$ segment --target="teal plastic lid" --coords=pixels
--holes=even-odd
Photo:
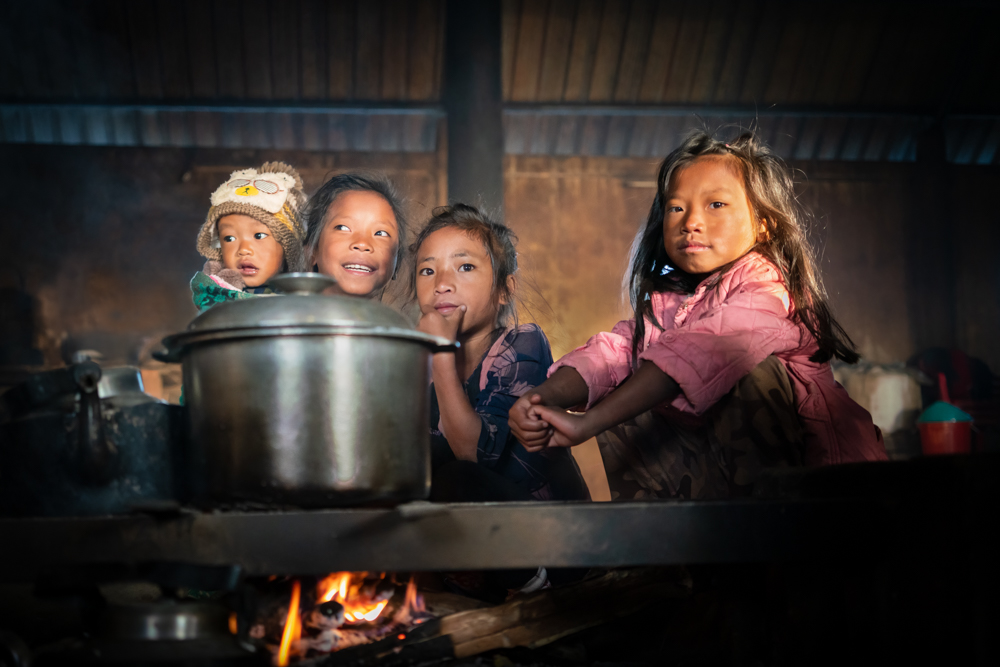
[[[942,401],[937,401],[927,408],[920,416],[917,421],[918,423],[937,422],[972,422],[973,420],[970,415],[953,405]]]

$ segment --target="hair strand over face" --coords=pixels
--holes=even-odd
[[[659,168],[656,194],[646,222],[637,234],[632,247],[627,283],[630,300],[635,316],[635,330],[632,349],[633,364],[636,364],[644,336],[646,318],[662,329],[653,312],[650,296],[653,292],[691,293],[706,276],[687,274],[671,263],[664,246],[663,227],[666,210],[666,194],[673,174],[701,157],[718,156],[732,161],[741,179],[750,204],[753,221],[763,221],[765,230],[751,250],[760,253],[774,264],[781,274],[794,306],[793,317],[813,335],[819,348],[810,361],[825,362],[835,357],[854,364],[859,358],[853,342],[833,316],[805,229],[805,216],[795,196],[793,181],[784,163],[749,131],[728,143],[712,138],[707,132],[699,132],[692,135],[666,157]],[[732,267],[731,263],[717,270],[723,273]]]

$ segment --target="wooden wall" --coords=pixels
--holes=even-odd
[[[195,314],[186,282],[202,264],[193,243],[206,212],[209,195],[232,170],[272,159],[286,160],[300,168],[310,193],[331,173],[356,167],[387,170],[410,199],[412,219],[421,223],[446,196],[445,166],[437,154],[342,153],[322,154],[308,152],[5,146],[0,176],[9,194],[3,220],[4,243],[0,244],[0,292],[24,291],[34,298],[35,347],[43,351],[47,366],[61,365],[65,349],[98,348],[110,363],[141,363],[155,369],[147,354],[163,335],[182,329]],[[630,313],[620,290],[632,237],[646,218],[653,191],[657,160],[614,158],[508,156],[505,160],[505,204],[507,221],[518,234],[525,308],[521,319],[541,322],[558,357]],[[912,165],[826,163],[799,163],[802,202],[816,214],[814,234],[835,313],[868,360],[881,363],[902,362],[916,351],[912,312],[921,297],[907,292],[908,258],[904,250],[920,193],[913,192]],[[942,212],[941,234],[954,234],[956,281],[954,312],[958,346],[1000,371],[1000,265],[994,256],[1000,241],[1000,209],[991,207],[988,196],[1000,182],[1000,169],[951,167],[947,210]],[[606,497],[599,456],[592,444],[576,451],[596,497]],[[177,395],[176,378],[164,394]]]
[[[1000,372],[1000,241],[1000,209],[992,198],[1000,183],[1000,168],[954,167],[951,171],[950,197],[951,207],[942,213],[942,219],[952,221],[951,225],[943,228],[940,233],[953,235],[956,280],[955,289],[956,344],[959,348],[985,361],[996,375]]]
[[[187,283],[204,262],[195,250],[195,238],[208,210],[209,195],[233,170],[275,159],[287,160],[301,171],[308,192],[314,191],[330,174],[355,168],[384,169],[410,198],[412,219],[421,221],[445,196],[436,154],[343,153],[326,155],[307,152],[5,146],[0,178],[17,196],[10,198],[5,215],[5,242],[0,245],[0,288],[25,290],[36,299],[36,347],[44,352],[47,366],[61,364],[63,347],[99,349],[110,363],[135,363],[140,350],[166,334],[183,329],[195,314]]]
[[[657,160],[598,158],[556,158],[519,156],[506,158],[506,201],[508,221],[520,235],[524,272],[536,285],[550,310],[541,309],[540,317],[558,356],[585,342],[592,333],[607,329],[631,311],[622,298],[621,283],[631,242],[638,227],[645,222],[654,192]],[[853,336],[866,360],[879,363],[903,361],[915,351],[909,323],[905,275],[907,267],[903,246],[906,223],[910,169],[906,166],[827,163],[801,163],[792,166],[800,171],[800,200],[814,215],[813,234],[833,306],[844,327]]]
[[[507,221],[519,236],[519,261],[525,277],[522,293],[531,312],[547,332],[557,357],[584,343],[592,333],[608,329],[631,312],[621,288],[629,249],[635,232],[647,216],[652,195],[657,164],[652,160],[593,158],[555,158],[528,156],[507,156],[505,173],[505,202]]]
[[[105,339],[112,348],[183,327],[193,314],[185,282],[201,264],[193,242],[207,208],[208,194],[235,168],[281,158],[300,167],[310,193],[332,172],[354,168],[381,168],[397,179],[412,203],[412,218],[420,223],[444,197],[443,166],[435,154],[319,154],[310,152],[29,147],[5,147],[8,158],[0,175],[19,196],[11,199],[6,225],[15,231],[0,248],[0,286],[24,285],[40,302],[39,343],[49,364],[59,363],[58,347],[67,339]],[[519,236],[527,319],[537,319],[549,334],[555,354],[563,354],[630,313],[620,291],[630,242],[647,215],[657,165],[656,160],[571,157],[508,156],[505,163],[506,219]],[[815,213],[814,232],[830,297],[840,319],[867,359],[882,363],[904,360],[915,352],[905,275],[907,268],[905,251],[910,168],[906,165],[800,163],[802,202]],[[956,215],[967,220],[970,243],[957,243],[960,290],[956,306],[960,344],[1000,369],[991,341],[999,322],[992,254],[996,223],[973,194],[998,178],[992,171],[964,167],[955,182]]]

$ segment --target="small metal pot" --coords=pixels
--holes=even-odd
[[[287,296],[249,299],[217,305],[194,320],[187,331],[163,340],[168,352],[158,358],[183,362],[183,387],[191,425],[191,447],[185,467],[193,502],[202,506],[280,504],[315,508],[379,500],[425,499],[429,491],[428,363],[431,352],[455,345],[450,341],[415,331],[402,315],[380,304],[352,297],[321,294],[336,282],[320,274],[287,274],[270,281]]]

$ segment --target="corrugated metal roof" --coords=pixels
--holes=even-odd
[[[242,100],[379,100],[435,102],[440,99],[444,7],[442,0],[301,0],[273,2],[262,0],[35,0],[31,2],[0,0],[0,99],[128,102]]]
[[[445,113],[438,107],[371,108],[355,107],[224,107],[204,106],[0,104],[0,143],[24,143],[105,146],[263,148],[332,151],[433,152],[437,150],[438,130]],[[733,136],[744,129],[753,129],[780,155],[788,159],[904,162],[916,160],[916,138],[934,122],[931,117],[869,113],[780,112],[742,113],[715,108],[529,107],[513,105],[504,112],[505,151],[509,154],[610,156],[615,157],[663,157],[690,132],[701,129]],[[984,165],[1000,163],[1000,117],[955,116],[944,121],[948,160],[953,163]]]
[[[935,113],[954,111],[1000,111],[1000,42],[993,33],[1000,20],[1000,2],[903,2],[880,0],[803,1],[799,0],[704,0],[682,1],[622,0],[503,0],[503,99],[513,102],[540,103],[690,105],[786,105],[923,110]]]
[[[444,113],[435,108],[384,108],[214,107],[203,106],[169,107],[127,105],[8,105],[0,105],[0,142],[105,146],[264,148],[343,151],[432,152],[436,150],[438,125]]]
[[[992,33],[1000,18],[1000,3],[878,0],[502,0],[503,94],[507,102],[600,104],[703,105],[799,105],[974,113],[1000,113],[1000,42]],[[288,102],[302,100],[437,102],[441,96],[445,0],[293,0],[278,3],[261,0],[33,0],[0,0],[0,101],[225,103],[244,100]]]
[[[929,118],[946,118],[948,160],[961,164],[996,164],[1000,146],[1000,44],[990,31],[1000,20],[1000,3],[873,0],[805,3],[792,0],[502,0],[502,58],[507,152],[516,154],[658,156],[667,153],[692,127],[754,124],[781,155],[802,159],[907,161],[915,158],[915,139]],[[70,0],[0,1],[0,124],[0,141],[102,145],[267,147],[318,150],[432,151],[436,147],[444,36],[444,0],[299,0],[272,4],[259,0],[95,0],[85,3]],[[375,108],[393,101],[431,105],[426,113],[354,113],[338,105],[360,100]],[[645,105],[625,114],[622,107]],[[327,108],[297,108],[308,103]]]
[[[988,165],[1000,163],[1000,118],[955,116],[946,125],[946,142],[948,161],[958,164]]]
[[[556,107],[548,109],[509,109],[504,118],[506,151],[513,154],[575,155],[630,157],[662,157],[672,150],[692,131],[704,130],[732,137],[741,131],[752,129],[780,155],[788,159],[858,161],[913,161],[916,157],[916,139],[931,123],[931,118],[877,114],[770,113],[765,115],[723,114],[711,109],[698,112],[682,108],[653,110],[631,109],[588,109],[566,110]]]

